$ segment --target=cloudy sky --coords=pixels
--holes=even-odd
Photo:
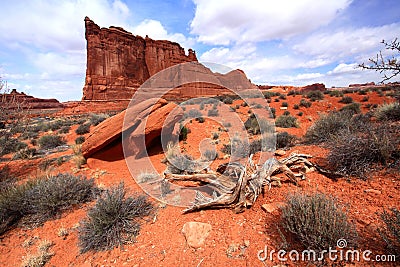
[[[332,0],[328,1],[314,0],[184,0],[46,0],[2,0],[0,4],[0,77],[8,83],[8,87],[42,98],[56,98],[62,101],[79,100],[82,96],[86,63],[86,42],[84,38],[84,17],[88,16],[101,27],[120,26],[135,34],[158,39],[166,39],[178,42],[184,47],[195,49],[199,61],[217,63],[244,70],[250,79],[257,84],[286,85],[304,85],[322,81],[327,86],[346,86],[350,83],[378,82],[382,79],[379,73],[364,71],[357,68],[358,63],[366,62],[384,47],[380,43],[383,39],[389,41],[400,36],[400,0]]]

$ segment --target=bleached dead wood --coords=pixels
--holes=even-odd
[[[208,208],[231,208],[236,212],[240,212],[253,205],[257,198],[263,191],[265,186],[271,187],[272,183],[278,179],[274,175],[281,173],[285,174],[295,185],[299,180],[305,178],[305,169],[314,167],[318,171],[327,172],[315,164],[311,163],[308,159],[313,156],[305,154],[291,154],[290,156],[279,161],[275,158],[268,159],[265,163],[260,166],[256,166],[252,160],[252,156],[249,157],[247,163],[244,165],[237,163],[221,165],[218,169],[220,173],[216,172],[189,174],[173,174],[169,173],[165,175],[165,179],[172,181],[190,181],[199,182],[206,185],[212,189],[212,195],[207,195],[196,189],[196,194],[195,199],[191,206],[184,210],[185,213]]]

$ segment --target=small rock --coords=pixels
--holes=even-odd
[[[199,248],[204,245],[205,241],[209,234],[212,228],[211,224],[206,223],[196,222],[186,222],[183,227],[182,229],[182,233],[183,233],[186,239],[188,246],[196,249]]]
[[[364,192],[367,193],[381,194],[382,192],[380,190],[374,189],[365,189]]]
[[[289,108],[287,107],[280,107],[281,110],[287,110]]]
[[[275,155],[280,156],[282,156],[286,154],[287,153],[283,150],[276,150],[275,153]]]
[[[282,202],[276,202],[272,203],[267,203],[262,205],[262,209],[267,212],[270,213],[272,213],[280,208],[283,204]]]

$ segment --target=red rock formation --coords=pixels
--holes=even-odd
[[[375,86],[375,82],[368,82],[370,83],[356,84],[349,84],[349,87],[355,87],[370,86]]]
[[[187,56],[184,50],[178,43],[162,40],[153,40],[147,37],[143,38],[132,34],[119,27],[101,28],[86,16],[85,20],[87,47],[87,61],[86,80],[83,92],[83,100],[114,100],[131,99],[136,90],[149,78],[162,70],[181,63],[191,62],[195,64],[185,66],[185,76],[190,78],[187,83],[181,83],[179,75],[164,77],[167,84],[171,84],[171,80],[177,84],[184,84],[171,90],[163,97],[169,100],[182,100],[193,97],[204,96],[211,96],[232,93],[225,88],[244,89],[258,88],[252,84],[242,70],[235,70],[225,74],[214,73],[198,62],[194,51],[189,48]],[[152,97],[162,96],[154,92]],[[157,85],[153,90],[157,92]],[[200,82],[202,81],[213,81],[211,82]]]
[[[143,38],[132,34],[119,27],[101,28],[86,16],[85,20],[87,47],[87,65],[85,85],[83,91],[83,100],[99,100],[130,99],[137,88],[152,75],[164,69],[179,63],[197,61],[194,50],[189,49],[187,56],[184,50],[178,43],[163,40],[159,41],[153,40],[147,37]]]
[[[307,85],[301,88],[302,93],[303,92],[316,91],[326,91],[326,88],[324,84],[320,83],[314,83],[316,84],[308,85]]]
[[[165,100],[161,99],[149,99],[131,107],[126,110],[102,122],[93,129],[82,145],[82,153],[85,158],[91,157],[96,153],[103,150],[120,145],[121,141],[122,133],[126,131],[130,132],[128,136],[129,140],[129,151],[125,151],[131,155],[138,156],[139,153],[145,151],[145,147],[141,147],[141,140],[145,140],[144,144],[147,148],[156,139],[161,136],[162,130],[166,128],[174,129],[175,124],[182,118],[183,112],[180,108],[170,116],[167,116],[178,106],[173,103],[169,103]]]
[[[42,99],[27,95],[23,92],[19,92],[15,89],[12,89],[11,93],[0,94],[0,103],[3,102],[7,102],[8,103],[7,107],[12,109],[13,108],[17,108],[18,106],[22,106],[23,108],[34,109],[56,109],[63,108],[63,104],[61,104],[58,100],[54,99]]]

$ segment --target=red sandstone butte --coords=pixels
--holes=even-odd
[[[83,89],[83,100],[122,100],[131,99],[137,90],[147,79],[165,69],[181,63],[194,63],[188,66],[190,75],[201,81],[201,77],[208,78],[202,80],[214,80],[216,83],[198,82],[191,82],[175,88],[162,97],[169,100],[182,100],[192,97],[213,96],[232,93],[226,88],[245,89],[253,89],[257,87],[249,81],[244,72],[240,70],[234,70],[225,74],[214,73],[208,68],[198,62],[195,53],[192,49],[188,49],[188,55],[185,54],[185,50],[177,43],[165,40],[153,40],[148,37],[143,38],[135,35],[119,27],[101,28],[86,16],[85,20],[87,47],[87,64],[85,85]],[[153,93],[153,97],[159,96]]]
[[[46,99],[36,98],[32,96],[28,95],[23,92],[19,92],[15,89],[11,89],[13,90],[9,93],[0,94],[0,103],[5,102],[9,103],[8,108],[12,109],[20,107],[31,109],[59,109],[63,108],[63,104],[61,104],[58,100],[54,99]]]

